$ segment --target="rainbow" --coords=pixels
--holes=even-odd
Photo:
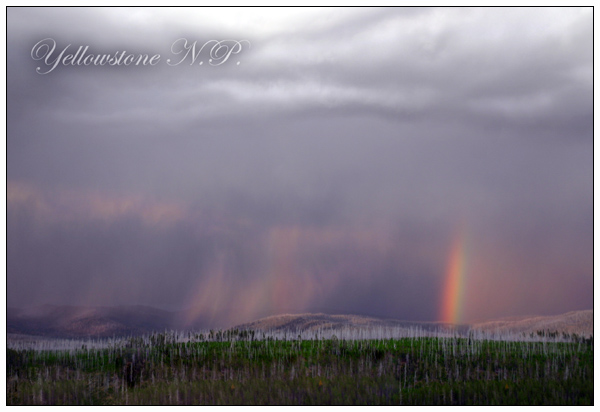
[[[443,293],[441,312],[441,320],[447,323],[458,324],[462,319],[462,309],[466,268],[466,249],[464,232],[461,231],[456,237],[453,242],[452,248],[447,268],[446,281]]]

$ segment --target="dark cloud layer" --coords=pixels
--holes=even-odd
[[[190,318],[225,324],[283,311],[321,311],[365,314],[414,320],[438,320],[455,233],[467,232],[468,244],[462,321],[517,314],[550,314],[593,306],[592,12],[588,9],[432,8],[284,10],[222,10],[9,8],[7,14],[7,170],[8,188],[7,297],[9,306],[49,303],[110,305],[131,303],[190,309]],[[31,58],[32,46],[47,36],[55,39],[58,47],[88,45],[91,53],[160,53],[163,60],[155,67],[60,67],[44,76],[34,71],[42,63]],[[167,66],[170,45],[181,36],[201,43],[213,39],[248,39],[252,45],[223,66]]]

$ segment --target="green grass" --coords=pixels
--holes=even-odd
[[[239,340],[239,335],[227,335],[228,341],[205,341],[203,337],[187,342],[176,342],[172,336],[161,334],[146,339],[134,338],[126,345],[100,349],[81,349],[66,351],[7,350],[7,404],[12,405],[158,405],[162,404],[255,405],[394,405],[593,405],[593,341],[576,340],[571,342],[514,342],[450,338],[416,338],[373,340],[250,340]]]

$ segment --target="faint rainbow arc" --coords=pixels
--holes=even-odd
[[[441,314],[441,320],[446,323],[458,324],[462,321],[464,298],[467,257],[467,252],[466,241],[464,232],[462,232],[454,239],[449,260],[447,265],[445,285],[443,294]]]

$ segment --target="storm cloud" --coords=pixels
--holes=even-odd
[[[593,16],[591,8],[534,8],[226,9],[12,8],[7,9],[7,299],[9,307],[48,303],[88,305],[140,304],[189,311],[188,320],[226,325],[276,313],[305,311],[362,314],[413,320],[439,320],[452,243],[463,232],[466,261],[461,321],[520,314],[550,314],[593,307]],[[35,72],[45,62],[32,59],[32,47],[45,37],[55,39],[58,48],[88,46],[91,53],[161,54],[156,66],[101,67],[60,65],[44,76]],[[173,42],[182,37],[200,45],[210,40],[248,40],[249,46],[221,65],[166,65]]]

